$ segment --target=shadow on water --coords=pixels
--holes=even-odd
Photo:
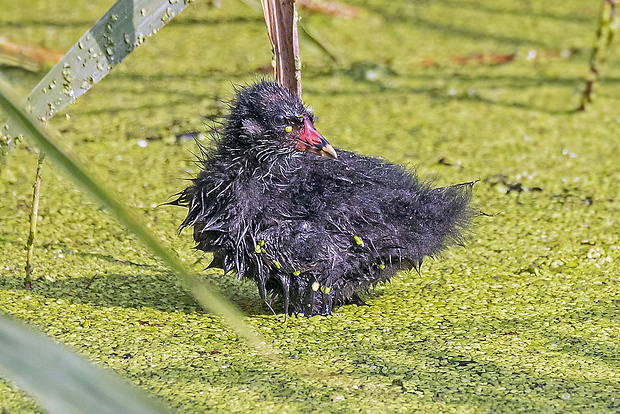
[[[353,68],[361,62],[356,62],[351,67],[337,68],[309,68],[307,72],[313,78],[326,78],[342,76],[352,79],[360,87],[331,89],[325,87],[317,88],[310,85],[303,89],[314,95],[345,96],[383,96],[424,95],[432,101],[440,102],[459,101],[466,103],[481,103],[497,106],[542,112],[557,115],[572,114],[579,101],[576,94],[573,103],[566,101],[566,93],[572,91],[581,91],[584,86],[584,81],[582,77],[541,76],[533,72],[531,76],[503,74],[475,74],[462,72],[461,67],[453,66],[440,66],[414,73],[397,73],[387,67],[383,72],[392,72],[377,79],[369,80],[359,76]],[[562,92],[562,99],[555,99],[557,103],[555,108],[540,102],[540,93],[537,89],[547,86],[546,96],[549,97],[550,87]],[[523,96],[523,90],[536,91],[536,99],[529,102],[511,100],[511,96]],[[614,85],[620,82],[620,78],[609,77],[603,80],[603,84]],[[448,80],[452,88],[447,87]]]
[[[130,260],[122,259],[118,259],[111,255],[104,254],[98,253],[94,253],[74,252],[75,256],[85,257],[89,259],[93,258],[96,259],[103,260],[107,262],[117,264],[130,266],[134,266],[145,269],[150,269],[151,271],[155,271],[161,268],[160,266],[146,264],[134,262]],[[62,246],[63,251],[71,250],[69,246],[62,244],[58,244],[58,246]]]
[[[311,381],[300,379],[290,372],[283,372],[274,367],[254,365],[251,369],[219,370],[215,373],[205,367],[213,364],[194,357],[189,363],[193,371],[189,375],[186,368],[168,367],[164,369],[155,369],[151,374],[161,378],[168,378],[171,374],[188,386],[197,382],[208,382],[213,386],[226,388],[232,401],[245,395],[248,389],[260,396],[266,401],[272,400],[286,401],[301,412],[314,412],[317,408],[310,402],[316,398],[325,398],[325,393],[334,395],[350,391],[347,388],[329,383],[355,383],[354,398],[367,398],[379,401],[378,392],[364,387],[366,382],[381,382],[391,386],[381,387],[381,399],[387,398],[392,402],[388,406],[393,409],[396,405],[429,400],[438,404],[435,412],[444,412],[446,406],[457,412],[511,412],[518,407],[520,412],[559,412],[563,398],[575,398],[575,394],[585,392],[596,402],[605,401],[602,406],[614,412],[620,408],[620,404],[614,401],[610,383],[584,380],[571,380],[521,371],[511,371],[490,362],[483,366],[446,364],[440,368],[441,372],[415,369],[412,374],[424,376],[426,381],[420,385],[412,386],[387,372],[361,370],[353,379],[349,373],[341,372],[335,367],[329,370],[329,377],[321,387],[317,386],[318,377]],[[591,401],[584,401],[579,405],[570,405],[571,409],[581,408],[585,410],[593,406]],[[499,379],[481,386],[475,379],[485,377]],[[527,373],[529,380],[525,386],[514,381]],[[271,388],[255,378],[270,378]],[[366,412],[380,412],[383,407],[379,405]],[[464,382],[458,386],[454,382],[459,380]],[[205,403],[201,408],[206,408],[211,404]],[[290,358],[294,361],[295,355],[291,353]],[[298,369],[303,372],[303,366]]]
[[[33,294],[50,299],[62,299],[82,304],[101,307],[150,308],[163,312],[208,313],[187,291],[178,284],[175,275],[163,272],[149,271],[149,272],[129,274],[105,274],[51,281],[43,279],[39,279],[34,282]],[[213,274],[207,274],[206,279],[216,287],[224,298],[232,302],[246,314],[251,316],[268,315],[273,314],[259,297],[254,284],[248,281],[239,281],[233,276],[228,276]],[[21,284],[8,286],[0,284],[0,289],[22,289]],[[104,256],[104,260],[110,260]]]
[[[408,12],[404,9],[396,10],[392,8],[376,7],[368,5],[364,7],[373,13],[382,16],[389,24],[396,23],[405,24],[412,27],[430,32],[438,32],[442,34],[461,39],[469,39],[475,41],[482,41],[489,40],[513,46],[525,46],[543,48],[551,48],[555,46],[539,39],[530,38],[505,35],[495,33],[472,30],[472,29],[460,27],[446,23],[439,23]],[[446,19],[446,21],[451,21],[451,19]]]
[[[122,113],[130,113],[135,111],[139,111],[168,108],[174,105],[181,105],[188,104],[187,99],[183,98],[183,93],[175,92],[170,91],[171,98],[165,102],[155,103],[150,103],[138,105],[131,107],[125,104],[109,105],[103,108],[97,108],[82,110],[76,110],[75,112],[81,115],[101,115],[105,114],[112,115]],[[213,113],[215,114],[204,114],[203,117],[216,117],[220,115]]]
[[[525,16],[529,18],[537,20],[542,19],[548,19],[558,21],[582,23],[593,23],[595,20],[596,6],[592,7],[593,17],[585,16],[581,14],[569,14],[568,12],[564,14],[554,14],[547,12],[538,12],[533,10],[530,1],[514,2],[512,7],[517,7],[522,6],[521,10],[511,10],[506,8],[498,7],[492,2],[461,0],[442,0],[443,5],[449,5],[457,9],[466,9],[499,16],[512,16],[521,18]]]
[[[44,19],[21,19],[18,21],[8,21],[6,20],[0,21],[0,28],[9,28],[11,29],[29,27],[48,27],[68,29],[77,28],[81,28],[86,29],[91,26],[97,21],[85,20],[76,20],[64,19],[60,20]],[[228,25],[245,24],[264,24],[263,17],[258,14],[255,16],[228,16],[206,17],[202,19],[188,18],[181,17],[170,22],[169,26],[205,26],[223,24]]]
[[[391,94],[399,96],[412,94],[423,95],[435,102],[463,101],[461,103],[481,103],[487,105],[541,112],[556,115],[567,115],[573,113],[576,104],[572,106],[567,105],[566,109],[552,109],[546,106],[541,105],[539,106],[532,104],[505,100],[505,98],[499,99],[488,98],[477,94],[471,96],[466,94],[451,95],[445,88],[435,87],[399,87],[391,90],[377,86],[377,90],[366,91],[324,90],[317,90],[310,88],[305,89],[315,95],[343,96],[347,95],[356,96],[367,96],[378,95],[387,96]]]
[[[179,285],[175,276],[162,270],[161,266],[135,263],[131,261],[116,259],[109,255],[76,253],[77,255],[100,259],[114,264],[128,266],[128,272],[121,274],[95,274],[89,277],[81,277],[62,279],[52,281],[41,278],[34,281],[32,290],[35,295],[50,299],[63,299],[77,303],[103,307],[149,308],[164,312],[208,313],[184,288]],[[208,270],[203,278],[214,286],[223,298],[232,302],[247,316],[268,316],[274,314],[260,297],[255,284],[251,280],[239,279],[234,275],[225,275],[218,271]],[[0,283],[0,289],[22,290],[22,280],[14,280],[10,283],[4,284]],[[271,305],[277,315],[283,316],[283,304],[280,298],[274,298]],[[363,295],[365,301],[380,297],[382,293],[374,289]],[[142,269],[141,273],[136,273],[135,267]]]

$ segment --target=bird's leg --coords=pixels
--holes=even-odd
[[[322,285],[318,282],[314,276],[307,274],[291,279],[290,288],[291,305],[293,313],[299,313],[306,316],[323,315],[328,315],[333,312],[333,308],[335,291],[331,287]]]
[[[358,306],[368,306],[368,304],[361,299],[357,293],[354,293],[345,303],[354,304]]]
[[[284,309],[285,317],[288,316],[290,301],[290,279],[287,275],[281,274],[279,276],[282,286],[282,293],[284,301]]]

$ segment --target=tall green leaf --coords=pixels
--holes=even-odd
[[[48,120],[61,110],[74,101],[107,75],[113,68],[121,62],[134,50],[174,18],[193,0],[118,0],[99,21],[78,40],[57,65],[52,68],[32,91],[27,98],[26,110],[40,121]],[[10,119],[0,134],[0,154],[5,154],[15,143],[17,134]]]
[[[149,397],[139,389],[106,370],[98,367],[43,334],[35,332],[5,314],[0,314],[0,375],[9,379],[21,388],[27,390],[47,412],[63,414],[76,413],[134,413],[138,414],[149,413],[165,413],[169,412],[162,404]]]

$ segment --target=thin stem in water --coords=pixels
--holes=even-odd
[[[589,72],[586,78],[586,85],[577,111],[585,111],[592,102],[594,98],[594,89],[596,84],[600,78],[600,64],[605,62],[606,58],[606,53],[612,42],[618,25],[617,6],[618,0],[603,0],[602,2],[598,29],[589,62]]]
[[[32,283],[33,261],[38,215],[40,194],[40,190],[42,175],[42,169],[45,156],[41,151],[39,155],[35,179],[33,186],[33,195],[30,213],[30,225],[29,236],[27,240],[26,247],[27,253],[25,269],[25,277],[24,281],[26,290],[32,289]]]

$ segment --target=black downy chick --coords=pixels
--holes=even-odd
[[[426,256],[436,256],[450,243],[462,243],[462,233],[476,213],[469,205],[472,183],[439,188],[420,182],[412,172],[383,160],[341,150],[335,151],[313,126],[314,116],[298,98],[281,85],[271,82],[262,82],[240,89],[225,124],[225,129],[212,150],[203,149],[203,170],[172,204],[185,206],[190,210],[180,229],[193,226],[196,248],[214,254],[211,265],[253,280],[257,284],[260,295],[267,304],[269,294],[282,296],[285,314],[328,315],[336,304],[362,303],[358,295],[380,282],[388,280],[399,270],[419,267]]]

